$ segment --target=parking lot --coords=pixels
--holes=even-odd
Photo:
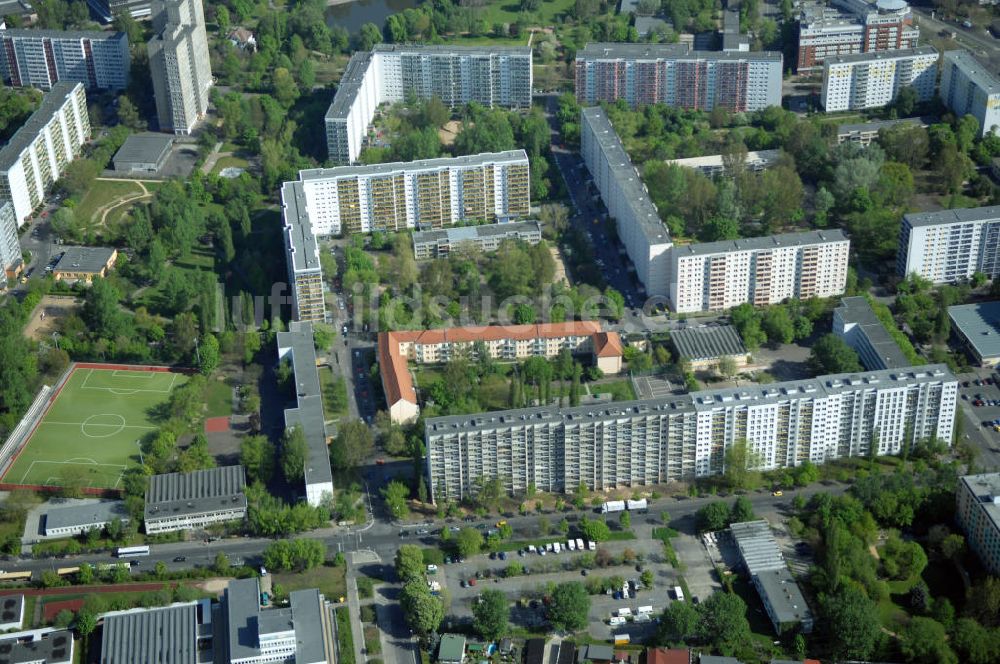
[[[633,382],[638,398],[643,399],[653,399],[666,397],[674,394],[676,389],[670,381],[660,377],[654,376],[640,376],[634,378]]]

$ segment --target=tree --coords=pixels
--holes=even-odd
[[[483,638],[489,641],[494,641],[507,634],[508,624],[508,615],[509,611],[507,598],[502,591],[489,589],[482,592],[478,601],[473,608],[473,623],[475,628]]]
[[[839,659],[869,659],[874,652],[881,638],[881,624],[876,604],[857,587],[842,584],[835,592],[821,600],[825,620],[822,624],[831,644],[833,656]]]
[[[696,607],[688,602],[675,601],[670,603],[663,613],[658,633],[658,640],[661,645],[670,645],[680,643],[692,638],[697,632],[701,617]]]
[[[948,644],[948,636],[944,627],[936,621],[930,618],[918,616],[912,618],[903,630],[900,636],[900,650],[908,661],[920,664],[957,664],[959,660]]]
[[[75,629],[81,636],[86,637],[90,635],[96,628],[97,624],[97,616],[90,610],[84,607],[77,612],[74,624]]]
[[[366,51],[370,51],[376,43],[382,43],[382,33],[378,26],[370,22],[362,25],[359,36],[359,50]]]
[[[724,478],[729,487],[736,489],[753,489],[760,483],[760,473],[756,470],[762,463],[760,455],[751,450],[746,438],[740,438],[727,448],[724,455]]]
[[[243,438],[240,447],[240,462],[246,469],[250,483],[257,481],[267,483],[272,478],[275,460],[275,447],[264,435],[251,435]]]
[[[412,581],[419,581],[423,580],[425,567],[423,560],[423,552],[419,546],[406,544],[399,547],[395,557],[395,569],[398,577],[401,583],[406,584]]]
[[[566,632],[575,632],[585,628],[587,624],[591,601],[587,591],[580,582],[566,582],[558,585],[552,594],[549,609],[549,620],[555,629]]]
[[[220,550],[215,557],[212,569],[213,571],[222,576],[228,575],[231,570],[231,563],[226,553]]]
[[[126,332],[126,324],[125,315],[119,308],[121,294],[108,280],[98,277],[93,279],[91,286],[87,291],[82,309],[81,316],[95,336],[105,339],[114,339]]]
[[[730,512],[729,523],[740,523],[755,520],[755,516],[751,502],[746,496],[739,496],[735,499]]]
[[[371,430],[362,420],[351,420],[342,424],[331,448],[331,461],[338,470],[349,470],[357,467],[374,452],[374,438]]]
[[[220,349],[218,339],[210,333],[205,335],[198,347],[199,367],[199,371],[204,375],[210,375],[217,367],[220,361]]]
[[[747,607],[742,598],[734,593],[718,592],[711,595],[700,607],[701,620],[698,633],[703,641],[711,644],[724,655],[731,656],[752,638],[749,622],[746,617]]]
[[[949,560],[956,561],[961,559],[965,552],[966,547],[964,537],[958,534],[948,534],[941,542],[940,547],[942,555]]]
[[[709,532],[721,530],[725,528],[729,525],[730,509],[724,501],[714,501],[699,509],[696,515],[696,520],[699,532]]]
[[[588,540],[597,542],[609,540],[611,533],[609,527],[604,521],[597,519],[582,519],[580,523],[580,529],[584,535]]]
[[[769,308],[764,312],[761,324],[763,330],[767,336],[769,341],[776,344],[782,343],[787,344],[792,342],[794,338],[794,326],[787,308],[783,306],[774,306]]]
[[[620,524],[623,530],[628,530],[631,526],[631,519],[630,514],[626,511],[621,513],[619,518]]]
[[[303,479],[308,450],[304,432],[300,426],[294,426],[287,429],[282,439],[281,452],[281,464],[283,475],[289,483],[297,483]]]
[[[859,372],[863,370],[857,354],[845,341],[835,334],[829,333],[822,337],[814,344],[808,362],[812,371],[818,375],[844,373]]]
[[[400,599],[400,603],[409,626],[418,634],[425,635],[437,630],[444,618],[444,608],[440,599],[432,595],[426,583],[421,579],[409,582],[403,588]]]
[[[733,376],[737,373],[737,368],[735,360],[732,355],[725,355],[720,358],[717,365],[717,370],[720,376],[724,378],[729,378]]]
[[[382,489],[382,494],[388,509],[394,519],[400,519],[404,517],[408,514],[408,510],[407,501],[410,495],[410,491],[406,484],[398,481],[392,481],[386,487]]]
[[[478,529],[469,527],[464,527],[455,535],[454,542],[455,549],[460,557],[466,558],[479,553],[482,549],[484,542],[482,534]]]

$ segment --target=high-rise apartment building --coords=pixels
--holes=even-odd
[[[287,269],[292,298],[292,320],[318,322],[326,322],[326,314],[319,247],[306,207],[306,198],[300,181],[284,182],[281,192],[284,219],[283,236],[285,245]]]
[[[630,159],[604,110],[596,106],[583,109],[581,119],[581,153],[610,216],[615,219],[618,235],[635,267],[637,276],[649,296],[666,296],[669,278],[669,254],[672,243],[669,233],[650,198],[639,174]]]
[[[299,179],[305,198],[305,207],[316,235],[338,235],[344,233],[442,228],[465,220],[494,221],[527,216],[530,206],[529,163],[524,149],[505,152],[368,165],[302,170]]]
[[[203,118],[208,109],[210,89],[213,83],[203,9],[201,0],[154,0],[152,8],[152,22],[155,36],[147,44],[155,99],[160,130],[180,135],[189,134],[198,121]]]
[[[908,214],[903,217],[897,261],[897,272],[902,276],[916,274],[935,283],[953,283],[970,279],[978,271],[992,279],[1000,275],[1000,206],[988,206],[979,208],[946,210],[934,212]]]
[[[815,464],[842,457],[895,454],[919,441],[934,439],[951,444],[957,397],[957,381],[944,364],[885,371],[831,375],[808,380],[698,392],[658,399],[564,408],[552,406],[428,419],[425,423],[428,485],[434,499],[458,500],[475,493],[479,479],[499,479],[509,494],[524,494],[532,484],[539,491],[562,492],[574,489],[581,483],[594,490],[657,484],[724,473],[726,450],[744,439],[764,470],[793,467],[808,461]]]
[[[511,108],[531,108],[532,72],[531,49],[527,47],[476,47],[379,44],[370,52],[358,52],[352,56],[325,119],[329,159],[338,164],[350,164],[356,161],[376,109],[380,104],[401,101],[411,94],[420,100],[438,96],[446,105],[453,107],[474,101],[484,105]]]
[[[970,53],[964,50],[944,51],[941,66],[940,97],[945,106],[959,117],[971,113],[979,122],[981,136],[994,131],[1000,126],[1000,79]]]
[[[81,153],[84,143],[89,140],[91,130],[88,113],[86,95],[83,84],[60,80],[46,93],[40,106],[0,151],[0,198],[12,201],[19,227],[31,216],[32,211],[42,204],[48,188],[63,174],[67,165]]]
[[[844,293],[846,283],[850,242],[839,228],[708,243],[674,246],[670,255],[670,305],[678,312],[696,312],[728,309],[744,303],[760,306],[776,304],[790,298],[830,297]]]
[[[120,90],[128,86],[130,63],[129,43],[126,34],[121,32],[38,30],[33,29],[0,29],[0,72],[7,83],[15,87],[35,87],[47,91],[58,81],[80,82],[88,89]]]
[[[0,201],[0,287],[4,287],[7,283],[7,279],[13,276],[18,267],[22,262],[22,256],[18,238],[18,226],[13,204],[8,200]]]
[[[111,23],[116,15],[126,12],[136,19],[149,17],[151,13],[151,0],[86,0],[92,15],[104,23]]]
[[[969,547],[979,558],[985,568],[993,575],[1000,574],[1000,473],[985,473],[977,475],[969,475],[959,478],[956,499],[957,504],[956,519],[966,538]]]
[[[933,98],[936,91],[937,65],[939,57],[937,50],[931,46],[909,49],[875,52],[827,58],[824,65],[824,74],[820,102],[827,112],[854,110],[883,107],[893,102],[903,88],[910,87],[916,92],[918,101],[925,102]]]
[[[822,4],[810,4],[805,6],[800,17],[798,60],[796,68],[800,71],[807,71],[821,65],[830,57],[891,50],[916,48],[919,41],[919,28],[913,24],[912,13],[908,4],[903,0],[832,0],[830,6]]]
[[[576,56],[576,96],[581,105],[624,99],[632,106],[661,103],[689,110],[711,110],[718,106],[734,112],[755,111],[781,104],[782,56],[780,52],[726,52],[692,51],[685,45],[671,44],[588,43]]]

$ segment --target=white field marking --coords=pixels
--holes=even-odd
[[[82,463],[74,461],[62,461],[40,460],[34,460],[29,466],[23,474],[20,483],[24,484],[28,475],[32,472],[35,464],[75,465],[100,466],[105,466],[123,469],[119,473],[119,480],[126,466],[117,464],[97,463],[90,459],[91,463]],[[51,475],[48,479],[52,479]]]

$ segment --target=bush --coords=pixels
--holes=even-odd
[[[355,654],[349,614],[347,607],[340,607],[335,609],[337,625],[337,636],[339,644],[339,660],[340,664],[355,664]]]
[[[376,611],[374,605],[365,605],[360,608],[360,618],[363,623],[376,623]]]
[[[362,599],[373,598],[373,588],[374,584],[371,578],[365,576],[357,577],[357,584],[359,596]]]

